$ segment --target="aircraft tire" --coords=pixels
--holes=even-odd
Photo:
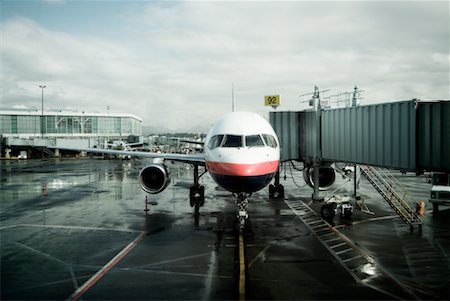
[[[274,198],[274,196],[275,186],[272,184],[270,184],[269,187],[269,196],[270,198]]]
[[[283,199],[284,197],[284,189],[283,185],[280,184],[276,186],[271,184],[269,186],[269,197],[275,199]]]
[[[280,184],[279,184],[277,188],[278,195],[277,198],[282,199],[284,199],[285,194],[284,193],[284,186]]]
[[[329,220],[333,219],[333,218],[335,214],[333,207],[329,204],[324,204],[321,208],[321,215],[325,220]]]
[[[204,205],[205,195],[205,188],[204,186],[200,186],[196,187],[197,186],[191,186],[190,189],[189,200],[190,198],[190,206],[193,207],[197,205],[201,207],[202,206]]]

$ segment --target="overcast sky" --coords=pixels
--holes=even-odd
[[[264,107],[264,95],[281,94],[281,104],[278,110],[298,110],[307,108],[297,95],[311,92],[316,84],[322,89],[331,89],[328,95],[352,90],[355,85],[364,90],[362,104],[417,98],[426,100],[449,99],[449,2],[415,1],[390,2],[382,1],[331,2],[279,1],[252,2],[234,1],[181,2],[175,1],[15,1],[1,0],[1,107],[23,106],[41,108],[41,91],[39,85],[45,84],[45,109],[73,109],[105,112],[110,105],[110,112],[132,113],[144,119],[143,125],[164,131],[205,131],[220,115],[231,110],[231,86],[233,82],[237,110],[257,112],[264,116],[272,109]]]

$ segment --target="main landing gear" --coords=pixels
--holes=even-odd
[[[282,184],[280,184],[280,175],[279,170],[278,170],[275,175],[275,181],[274,185],[270,184],[269,187],[269,197],[275,199],[284,199],[285,194],[284,193],[284,188]]]
[[[205,187],[201,185],[199,185],[199,179],[206,171],[199,175],[198,165],[196,163],[194,166],[194,185],[190,187],[190,207],[194,207],[194,211],[195,225],[198,226],[199,224],[199,211],[200,207],[204,206],[205,194]]]

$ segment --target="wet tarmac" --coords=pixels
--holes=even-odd
[[[206,198],[198,226],[194,225],[193,211],[188,201],[193,169],[186,165],[170,163],[172,182],[163,193],[150,196],[149,214],[144,213],[146,193],[140,189],[137,178],[140,169],[146,164],[146,160],[106,160],[83,158],[18,161],[1,161],[1,198],[0,203],[1,225],[1,300],[164,300],[171,299],[186,300],[237,299],[237,249],[234,201],[230,194],[217,187],[207,174],[200,179],[206,187]],[[286,193],[286,200],[270,200],[267,188],[253,195],[249,207],[250,220],[244,234],[246,257],[246,299],[251,300],[333,300],[388,300],[397,299],[448,300],[450,281],[450,210],[443,208],[436,217],[431,214],[432,206],[426,200],[427,210],[422,231],[411,231],[367,181],[361,179],[361,195],[375,215],[369,215],[356,211],[350,219],[336,217],[328,224],[318,217],[321,204],[310,202],[312,190],[306,186],[299,172],[288,168],[283,183]],[[430,185],[424,176],[402,175],[398,173],[398,177],[418,199],[428,200]],[[330,192],[339,187],[339,194],[351,194],[352,184],[339,176]]]

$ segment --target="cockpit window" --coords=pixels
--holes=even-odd
[[[242,147],[242,136],[230,135],[226,135],[225,138],[225,140],[222,146],[225,147]]]
[[[264,147],[264,143],[260,135],[250,135],[245,137],[245,142],[247,147]]]
[[[266,145],[271,147],[275,148],[277,147],[277,143],[275,137],[271,136],[273,135],[263,134],[263,137],[266,143]]]
[[[225,135],[214,135],[210,140],[208,144],[209,149],[213,149],[219,147],[221,143],[224,136]]]

